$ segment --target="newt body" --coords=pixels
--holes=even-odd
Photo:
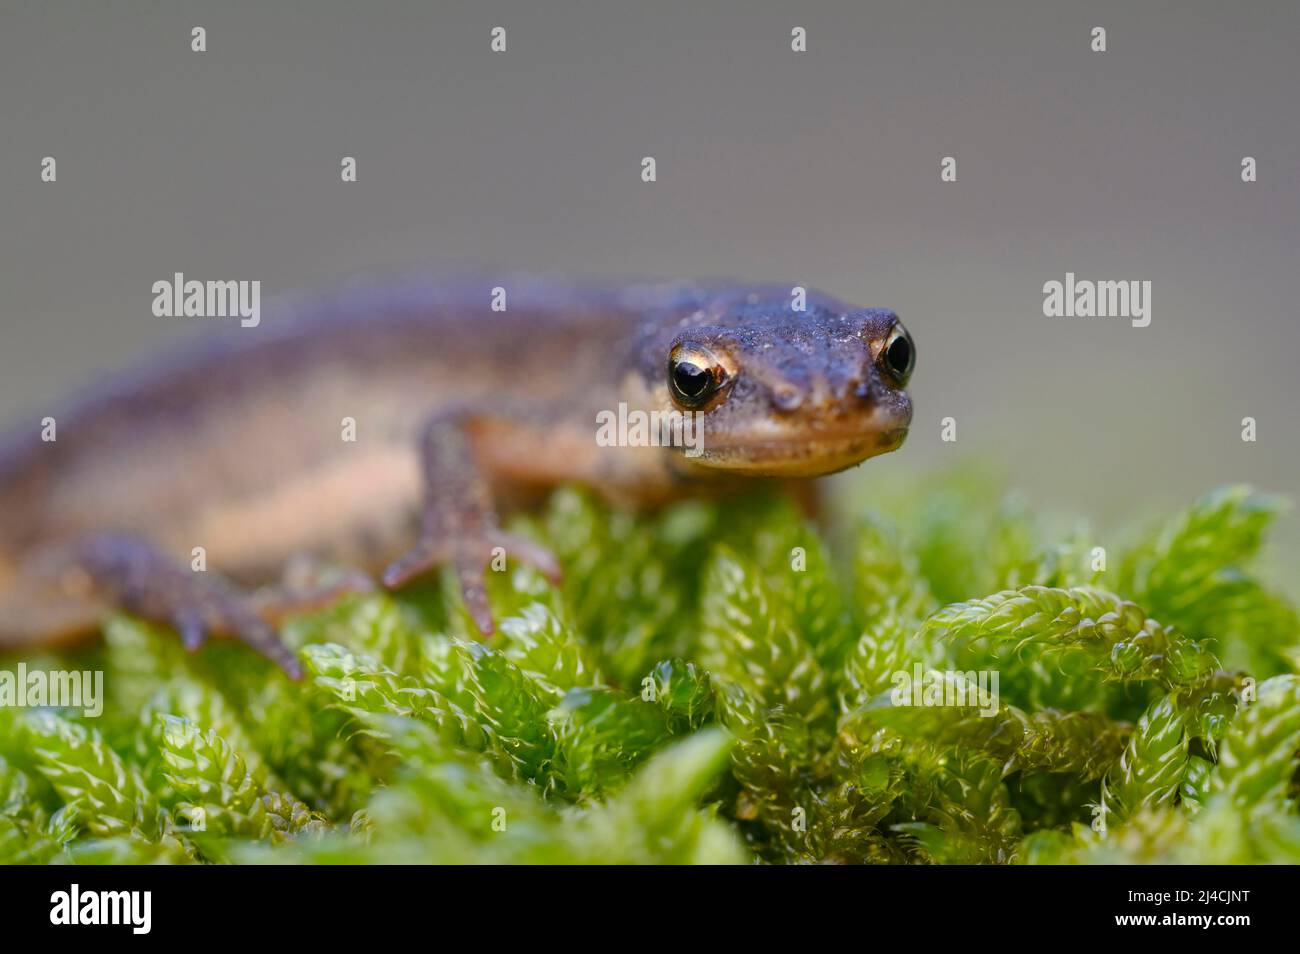
[[[207,340],[118,379],[55,416],[57,440],[43,442],[34,426],[0,446],[0,646],[65,639],[94,631],[106,607],[116,604],[176,626],[190,646],[212,633],[234,633],[293,671],[297,666],[263,621],[274,608],[257,604],[236,587],[272,581],[296,555],[377,572],[393,587],[441,563],[455,566],[470,610],[485,633],[492,627],[481,576],[494,545],[557,576],[560,568],[542,547],[499,531],[493,504],[504,493],[576,481],[630,503],[664,500],[740,474],[800,478],[834,472],[900,446],[912,413],[905,387],[914,359],[913,345],[892,311],[856,308],[810,292],[805,312],[793,311],[788,287],[678,284],[598,287],[531,280],[380,284],[282,303],[253,330],[223,324]],[[698,458],[675,446],[601,446],[596,439],[598,413],[626,410],[695,413],[703,445]],[[191,573],[193,548],[202,546],[210,573]],[[506,310],[489,308],[494,284],[507,289]]]

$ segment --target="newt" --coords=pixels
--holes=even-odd
[[[916,347],[894,311],[855,307],[813,291],[797,311],[789,286],[682,283],[595,285],[530,278],[486,280],[372,282],[274,303],[255,329],[208,318],[196,338],[94,388],[54,415],[52,435],[31,421],[0,445],[0,648],[54,644],[94,634],[114,607],[174,628],[191,651],[215,635],[238,638],[298,678],[300,663],[276,635],[283,614],[324,602],[351,586],[397,588],[440,566],[453,569],[469,612],[483,635],[494,631],[484,580],[490,558],[502,551],[558,581],[562,568],[546,547],[500,528],[497,505],[566,482],[585,484],[615,501],[644,506],[755,477],[803,480],[845,469],[902,445],[912,414],[907,387]],[[692,414],[698,446],[604,446],[595,439],[598,418],[621,407],[625,412]],[[327,583],[311,567],[346,567],[354,571]],[[493,288],[505,289],[504,310],[492,309]]]

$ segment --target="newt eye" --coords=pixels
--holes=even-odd
[[[897,323],[880,354],[880,360],[890,378],[900,387],[905,387],[915,366],[915,349],[912,339],[901,323]]]
[[[673,348],[668,361],[668,374],[670,389],[675,401],[684,408],[690,410],[698,409],[707,403],[726,381],[726,372],[714,354],[702,346],[690,344],[679,344]]]

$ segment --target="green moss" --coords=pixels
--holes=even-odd
[[[500,631],[485,644],[476,640],[448,578],[406,594],[351,597],[285,628],[309,675],[298,684],[236,644],[187,655],[169,632],[119,615],[108,622],[104,649],[65,658],[44,654],[30,666],[105,670],[106,709],[96,720],[76,710],[0,710],[0,863],[356,862],[645,863],[843,862],[997,863],[1300,862],[1300,818],[1296,805],[1300,747],[1300,625],[1290,600],[1260,582],[1261,544],[1281,502],[1237,486],[1215,491],[1154,527],[1105,564],[1085,523],[1053,539],[1028,507],[986,475],[960,471],[873,493],[871,506],[841,508],[833,546],[783,498],[762,496],[688,503],[642,517],[606,507],[579,490],[558,491],[543,512],[515,522],[562,557],[566,580],[556,589],[526,567],[488,575]],[[976,691],[996,674],[996,707]]]

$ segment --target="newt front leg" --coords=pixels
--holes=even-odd
[[[537,568],[556,585],[562,574],[555,556],[546,548],[526,538],[501,530],[492,504],[489,485],[476,462],[473,447],[473,430],[488,418],[468,409],[437,412],[424,427],[420,442],[420,456],[424,487],[420,535],[413,547],[387,567],[381,579],[386,587],[395,588],[439,566],[451,566],[457,575],[465,605],[482,634],[490,635],[495,629],[487,597],[484,571],[497,548]]]

